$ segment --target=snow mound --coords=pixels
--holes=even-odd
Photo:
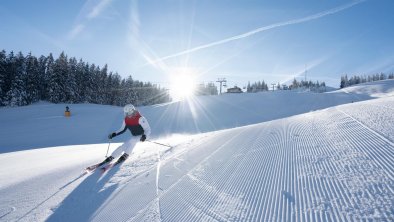
[[[385,80],[367,83],[360,84],[344,88],[339,90],[340,92],[351,93],[361,95],[366,95],[377,98],[394,96],[394,80],[389,79],[391,80]]]

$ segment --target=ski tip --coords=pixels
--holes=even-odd
[[[94,171],[96,169],[85,168],[85,172],[88,173],[90,173]]]

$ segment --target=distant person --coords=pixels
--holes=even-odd
[[[72,116],[71,115],[71,114],[70,110],[68,106],[66,106],[65,116],[68,117]]]
[[[108,135],[108,138],[111,139],[129,130],[132,136],[128,141],[124,143],[112,152],[113,153],[102,162],[92,166],[88,167],[87,170],[93,170],[107,163],[109,163],[114,159],[118,157],[120,158],[112,165],[116,165],[123,162],[128,158],[138,141],[144,142],[149,134],[150,136],[151,131],[150,127],[147,121],[139,112],[133,105],[129,104],[124,107],[124,113],[125,117],[122,126],[119,130]]]

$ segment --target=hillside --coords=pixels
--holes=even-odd
[[[339,105],[372,98],[367,94],[361,94],[357,91],[351,92],[337,91],[333,93],[301,93],[289,91],[277,91],[251,94],[226,94],[219,96],[196,97],[192,100],[171,103],[152,106],[140,107],[141,113],[146,116],[152,128],[152,138],[156,139],[175,134],[191,134],[202,133],[248,125],[287,117]],[[30,149],[56,146],[106,143],[108,134],[120,128],[123,114],[121,107],[84,104],[53,104],[42,102],[31,106],[0,109],[0,121],[3,125],[0,129],[0,142],[1,152],[9,152]],[[65,106],[69,106],[72,114],[72,118],[64,118]],[[122,142],[128,139],[128,134],[116,138],[114,142]]]
[[[358,98],[358,96],[363,96],[359,99],[364,98],[364,96],[370,96],[375,98],[384,97],[389,97],[394,95],[393,80],[388,79],[390,80],[385,80],[354,85],[349,87],[344,88],[333,92],[336,93],[341,92],[353,94],[354,98]]]
[[[0,176],[5,179],[0,182],[0,221],[11,221],[239,221],[353,221],[366,220],[389,221],[394,220],[394,130],[394,97],[390,94],[391,90],[379,92],[381,98],[374,98],[369,93],[371,85],[364,85],[353,91],[318,94],[301,93],[293,94],[287,92],[260,94],[227,95],[211,98],[201,98],[193,103],[176,103],[140,108],[157,131],[155,137],[160,142],[173,145],[171,149],[147,142],[138,144],[131,157],[123,164],[102,175],[98,172],[88,175],[81,174],[83,167],[103,160],[108,144],[73,145],[4,153],[0,155]],[[89,118],[106,122],[108,128],[118,127],[117,120],[122,111],[115,107],[79,105],[86,108],[75,120],[56,117],[47,119],[60,130],[51,131],[57,138],[68,137],[60,143],[76,143],[79,137],[83,137],[82,131],[71,132],[59,129],[69,129],[69,120],[80,127],[97,124],[87,120],[83,113],[89,114]],[[5,114],[10,118],[18,112],[37,114],[36,118],[24,116],[23,124],[15,123],[15,130],[34,128],[44,109],[38,106],[48,106],[47,112],[57,113],[62,111],[63,105],[40,104],[28,107],[1,109],[1,119]],[[3,124],[0,135],[7,135],[17,145],[17,138],[7,132]],[[170,135],[158,122],[181,134]],[[49,130],[42,126],[40,135],[47,135]],[[101,133],[97,128],[89,133]],[[112,150],[119,144],[111,144]],[[32,142],[40,143],[32,137]],[[5,141],[1,141],[2,149]]]

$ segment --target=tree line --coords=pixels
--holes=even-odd
[[[246,88],[246,92],[249,93],[254,93],[258,92],[267,91],[269,90],[267,85],[264,80],[262,81],[255,82],[251,84],[249,81],[248,84]]]
[[[211,82],[210,82],[206,84],[204,83],[198,84],[197,86],[194,94],[198,96],[213,95],[218,95],[218,90],[215,84]]]
[[[294,78],[292,82],[289,86],[284,84],[279,84],[281,83],[275,84],[276,90],[295,90],[299,89],[306,90],[314,92],[325,92],[326,90],[326,86],[325,82],[321,82],[321,83],[318,81],[314,82],[310,81],[299,81]],[[246,88],[246,92],[249,93],[253,93],[257,92],[268,91],[270,87],[266,84],[264,80],[260,81],[252,83],[252,84],[249,82]]]
[[[325,82],[321,82],[317,81],[316,82],[308,81],[304,80],[298,81],[294,78],[293,82],[292,83],[289,87],[290,90],[297,89],[305,89],[309,91],[316,92],[325,92],[326,90],[326,86]]]
[[[382,73],[379,74],[367,75],[360,76],[356,75],[349,78],[348,77],[346,73],[344,76],[341,76],[340,84],[340,88],[342,88],[357,84],[371,82],[382,80],[390,79],[394,79],[394,73],[392,73],[387,76],[386,74]]]
[[[74,57],[69,58],[63,51],[56,60],[51,53],[47,56],[36,57],[30,53],[25,57],[21,51],[15,55],[13,51],[7,54],[3,49],[0,53],[0,106],[19,106],[28,105],[41,100],[48,101],[54,103],[90,103],[122,106],[126,104],[131,103],[137,106],[154,104],[168,102],[170,98],[168,90],[151,83],[135,80],[130,76],[124,80],[118,73],[109,72],[107,65],[101,68],[99,66],[85,62],[81,58],[79,61]]]

